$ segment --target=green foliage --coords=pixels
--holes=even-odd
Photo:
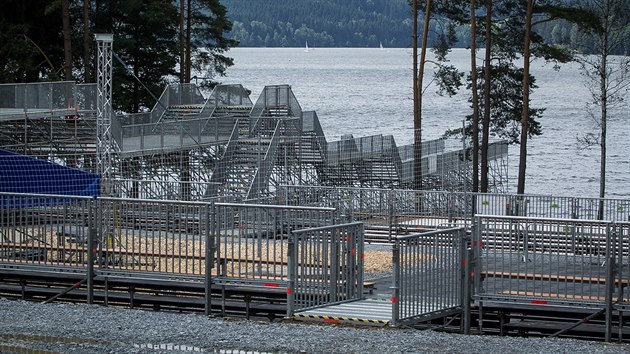
[[[61,32],[50,29],[61,27],[61,15],[60,8],[48,7],[50,1],[46,0],[2,0],[0,4],[0,82],[18,82],[48,80],[57,80],[63,65],[63,57]]]
[[[224,76],[226,68],[233,65],[233,59],[225,55],[230,48],[238,45],[238,41],[225,37],[224,34],[232,30],[232,23],[228,20],[226,8],[217,0],[192,0],[191,26],[192,67],[193,71],[202,72],[204,77],[212,78],[218,76]]]
[[[113,74],[113,101],[114,109],[127,112],[135,112],[150,109],[166,83],[174,79],[179,58],[179,20],[178,3],[168,0],[120,0],[98,1],[91,0],[89,29],[91,33],[114,33],[114,53],[124,64],[114,61]],[[60,0],[0,0],[0,82],[29,82],[43,80],[58,80],[64,63],[63,40]],[[226,16],[226,10],[219,0],[193,0],[194,11],[191,17],[192,37],[191,48],[194,54],[192,65],[195,70],[202,71],[209,77],[221,76],[233,62],[225,53],[238,43],[222,35],[233,28]],[[73,63],[76,76],[86,82],[93,82],[93,78],[81,77],[86,65],[91,67],[93,63],[83,59],[83,0],[69,0],[69,7],[72,26]],[[90,34],[90,48],[94,49],[93,38]],[[89,53],[88,57],[94,61],[94,53]]]
[[[159,96],[169,75],[175,75],[174,69],[178,59],[177,30],[178,13],[175,6],[164,6],[170,4],[162,0],[114,0],[103,3],[95,15],[97,19],[107,17],[107,21],[102,23],[97,21],[95,31],[105,33],[114,33],[114,52],[125,63],[126,67],[115,60],[113,87],[114,109],[127,112],[136,112],[151,109],[155,103],[153,96]],[[143,88],[136,78],[140,80],[151,92]]]
[[[324,47],[378,47],[381,41],[385,47],[410,47],[411,19],[410,8],[406,0],[329,0],[325,1],[317,0],[282,1],[276,0],[260,1],[222,0],[228,11],[228,16],[234,24],[230,37],[240,42],[240,46],[253,47],[302,47],[308,40],[309,46]]]
[[[517,67],[512,63],[507,61],[503,61],[495,64],[491,68],[491,73],[492,79],[490,93],[490,112],[491,118],[490,133],[494,136],[507,140],[512,144],[518,144],[520,141],[521,118],[523,106],[523,94],[522,89],[523,69]],[[544,112],[545,108],[530,108],[530,112],[528,128],[528,138],[542,134],[542,127],[539,121]],[[470,135],[472,131],[472,115],[467,115],[467,130],[466,134]],[[482,68],[480,66],[478,75],[479,79],[478,83],[480,91],[484,84]],[[530,90],[537,88],[534,77],[530,75],[529,79],[530,85]],[[483,112],[484,106],[483,96],[479,95],[479,107]],[[447,132],[447,135],[461,134],[461,128]]]

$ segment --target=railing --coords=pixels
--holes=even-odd
[[[335,225],[335,209],[265,205],[169,201],[138,199],[72,197],[67,196],[12,194],[3,193],[0,203],[0,267],[51,272],[70,272],[85,275],[88,283],[88,302],[92,302],[95,277],[135,277],[203,282],[208,290],[212,284],[263,287],[288,289],[292,306],[299,308],[328,301],[340,301],[360,296],[362,292],[362,224]],[[315,301],[313,289],[320,286],[328,290],[328,295]],[[322,281],[334,282],[326,285]]]
[[[288,246],[291,234],[294,230],[324,226],[334,224],[335,210],[331,208],[317,208],[251,204],[215,203],[212,210],[213,220],[211,233],[215,241],[216,247],[216,268],[218,273],[215,279],[218,283],[245,284],[274,287],[286,287],[289,273],[288,252]]]
[[[617,296],[612,298],[613,306],[620,311],[626,311],[630,310],[630,292],[628,288],[622,285],[624,280],[630,278],[630,222],[616,222],[617,230],[617,250],[615,264],[615,268],[616,272],[615,281],[618,287]]]
[[[87,273],[88,258],[90,257],[88,241],[95,238],[97,229],[93,198],[89,197],[58,196],[52,195],[19,194],[0,193],[0,262],[9,262],[15,266],[44,266],[58,269],[62,268],[85,274]]]
[[[325,206],[338,208],[347,221],[361,221],[365,223],[367,229],[374,227],[379,228],[391,228],[392,233],[398,228],[410,229],[446,227],[466,224],[465,216],[471,214],[466,209],[467,205],[466,200],[471,198],[471,194],[436,191],[419,191],[395,189],[307,186],[282,186],[278,193],[278,199],[280,204],[296,205]]]
[[[466,262],[468,242],[466,238],[466,232],[464,228],[455,228],[403,236],[398,236],[394,239],[393,258],[393,285],[394,291],[392,297],[393,324],[398,325],[428,320],[435,316],[446,316],[445,312],[455,313],[463,311],[467,300],[464,296],[465,273],[463,266]]]
[[[515,215],[537,217],[579,219],[596,219],[600,212],[600,205],[604,208],[601,212],[605,220],[618,221],[627,221],[630,217],[630,200],[526,195],[453,192],[443,191],[418,191],[399,189],[390,189],[312,186],[282,186],[278,192],[278,202],[282,204],[337,207],[348,221],[363,221],[368,229],[372,227],[386,227],[392,230],[399,228],[430,228],[472,225],[472,215],[478,214],[489,215]]]
[[[284,110],[286,110],[284,116],[301,117],[302,115],[302,110],[289,85],[270,85],[264,87],[262,92],[255,103],[251,113],[251,117],[256,118],[263,117],[265,110],[272,109],[276,107],[280,107]]]
[[[307,228],[293,231],[289,243],[289,262],[292,266],[289,270],[289,285],[288,290],[289,312],[327,305],[363,299],[363,223],[352,223],[350,224],[332,225],[323,227]]]
[[[218,183],[193,181],[195,182],[152,180],[122,179],[117,179],[116,181],[123,191],[121,197],[126,198],[152,199],[167,200],[180,200],[207,201],[211,199],[207,195],[207,191],[217,188]]]
[[[75,84],[69,81],[64,81],[60,82],[40,82],[36,83],[4,84],[0,84],[0,108],[7,109],[3,114],[24,116],[25,114],[42,113],[49,115],[57,113],[60,115],[76,113],[76,108],[74,96],[73,97]]]
[[[318,117],[315,111],[309,111],[303,113],[302,127],[302,131],[304,136],[301,137],[302,141],[306,140],[307,141],[313,140],[313,149],[317,151],[323,161],[327,160],[326,159],[327,153],[327,143],[325,135],[322,128]],[[306,137],[310,134],[314,135],[311,137]]]
[[[209,219],[210,207],[208,203],[109,198],[98,198],[99,228],[99,258],[98,273],[149,272],[155,275],[176,275],[181,278],[199,278],[206,274],[206,248],[211,244]]]
[[[615,299],[624,299],[623,290],[630,282],[627,262],[622,262],[628,255],[629,244],[626,230],[619,233],[620,227],[609,221],[517,217],[480,215],[476,217],[476,230],[473,243],[478,264],[474,298],[478,301],[485,301],[566,306],[599,309],[604,308]]]
[[[609,221],[478,215],[476,219],[473,244],[475,280],[473,298],[481,307],[488,303],[528,306],[556,306],[572,308],[589,309],[592,313],[589,318],[600,315],[605,318],[605,335],[608,342],[612,336],[613,310],[624,311],[630,309],[627,288],[630,283],[629,253],[630,241],[628,229],[630,224]]]
[[[226,183],[228,166],[233,160],[236,150],[238,147],[239,134],[238,119],[232,126],[231,134],[225,149],[225,152],[216,165],[211,176],[210,182],[214,184],[213,188],[206,189],[206,197],[215,197],[219,195],[219,186]]]
[[[283,121],[278,121],[272,137],[264,157],[263,160],[259,161],[254,178],[249,188],[245,199],[255,199],[263,196],[263,191],[268,190],[269,186],[269,181],[276,159],[276,154],[280,139],[280,132]]]

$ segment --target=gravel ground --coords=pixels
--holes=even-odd
[[[173,353],[180,352],[239,353],[300,353],[493,353],[630,353],[630,345],[624,345],[563,339],[520,338],[487,336],[468,336],[429,331],[389,328],[357,328],[340,326],[282,322],[273,323],[209,318],[201,315],[145,311],[75,304],[46,304],[0,299],[0,352],[39,353]]]

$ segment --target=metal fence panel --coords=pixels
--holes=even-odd
[[[615,284],[618,289],[617,296],[612,299],[616,307],[620,310],[626,311],[630,310],[630,291],[627,289],[630,284],[630,222],[621,222],[616,224],[617,240],[616,251],[617,249],[615,267],[616,272],[615,277]]]
[[[615,255],[619,246],[611,221],[603,221],[567,219],[534,218],[503,216],[485,216],[477,216],[477,229],[473,243],[482,247],[478,252],[480,264],[475,296],[477,300],[532,304],[549,304],[590,307],[602,307],[606,300],[607,293],[606,284],[610,281],[609,274],[613,265],[610,256]],[[618,296],[619,288],[616,288],[614,296]]]
[[[293,231],[289,254],[291,258],[290,282],[290,307],[295,310],[333,304],[361,299],[363,295],[363,223],[352,223],[350,224],[333,225],[322,227],[297,230]]]
[[[94,199],[87,197],[82,197],[24,194],[14,194],[0,193],[0,263],[11,264],[11,267],[43,266],[69,269],[78,272],[86,272],[89,248],[88,243],[90,233],[94,231]]]
[[[394,324],[412,323],[446,311],[462,310],[463,304],[462,294],[463,286],[463,271],[462,267],[467,243],[464,228],[447,229],[397,237],[393,248],[394,292],[392,299],[393,305],[393,320]]]
[[[203,203],[132,199],[99,198],[99,254],[97,264],[100,273],[143,272],[197,279],[205,274],[206,250],[209,234],[209,204]]]
[[[255,284],[275,287],[285,286],[288,279],[288,245],[291,232],[299,229],[324,226],[334,224],[335,214],[335,208],[316,208],[253,204],[215,203],[213,213],[215,220],[213,224],[212,233],[216,243],[216,264],[218,273],[217,282],[222,283]]]

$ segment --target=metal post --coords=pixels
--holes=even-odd
[[[206,221],[205,229],[206,237],[205,260],[205,277],[204,281],[205,301],[204,313],[207,317],[211,315],[212,278],[211,274],[214,262],[214,256],[216,248],[215,243],[216,222],[215,224],[216,216],[216,208],[214,204],[212,204],[211,211],[208,210],[208,206],[205,207]]]
[[[286,314],[287,318],[291,318],[293,316],[295,304],[296,275],[297,271],[297,264],[295,250],[296,250],[295,245],[299,236],[296,233],[292,232],[288,243],[287,250],[288,277],[287,300],[287,312]]]
[[[391,300],[392,304],[392,321],[393,325],[397,325],[399,321],[399,306],[400,284],[400,246],[399,244],[400,240],[396,239],[393,246],[392,253],[392,269],[393,273],[391,290],[392,288],[392,296]]]
[[[471,278],[471,273],[473,270],[471,266],[471,261],[473,257],[473,250],[466,247],[465,254],[463,272],[463,294],[462,298],[464,313],[463,323],[464,331],[466,335],[470,334],[471,322],[471,291],[472,285]],[[462,239],[462,243],[466,243],[466,240]]]
[[[615,273],[616,263],[615,252],[617,248],[616,245],[616,234],[614,226],[608,225],[607,231],[606,254],[606,292],[605,325],[605,342],[611,342],[613,313],[612,315],[613,305],[613,300],[615,281],[616,278]]]
[[[388,225],[389,223],[388,232],[388,240],[390,243],[394,236],[393,233],[394,215],[393,194],[393,190],[389,190],[391,191],[387,191],[388,197],[389,195],[388,202]]]
[[[331,261],[330,276],[330,297],[329,302],[333,303],[337,301],[337,296],[338,290],[337,290],[339,274],[340,274],[340,257],[343,255],[340,255],[339,243],[340,237],[338,229],[333,229],[330,233]],[[322,241],[325,242],[325,239]]]
[[[89,202],[88,213],[88,229],[89,227],[88,236],[88,240],[87,244],[88,248],[87,289],[87,304],[93,304],[94,296],[94,266],[96,253],[98,252],[96,240],[97,236],[96,227],[95,227],[93,218],[94,216],[94,206],[97,200],[95,199]]]

